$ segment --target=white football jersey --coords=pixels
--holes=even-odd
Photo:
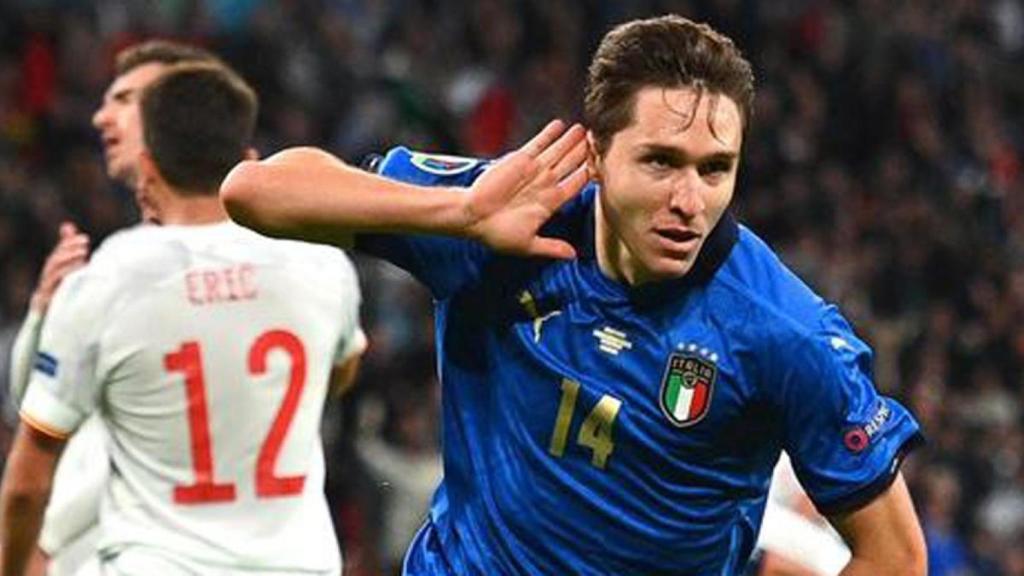
[[[92,568],[96,560],[96,545],[98,541],[98,515],[99,503],[108,477],[109,467],[106,444],[106,434],[99,414],[95,413],[82,424],[66,444],[55,471],[50,497],[38,545],[48,554],[46,576],[69,576],[97,572],[86,570],[86,565]],[[44,316],[35,310],[30,310],[18,333],[11,352],[10,393],[15,406],[20,406],[37,354],[38,342]]]
[[[343,253],[335,248],[267,238],[228,222],[204,226],[139,226],[113,236],[97,250],[88,266],[68,276],[52,302],[42,333],[32,378],[22,406],[22,420],[38,430],[61,438],[73,432],[91,412],[100,411],[108,429],[111,469],[100,513],[100,557],[138,546],[155,548],[221,571],[225,569],[339,573],[340,556],[324,494],[324,466],[319,428],[331,368],[366,346],[358,321],[359,291],[355,271]]]

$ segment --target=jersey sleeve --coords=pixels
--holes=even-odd
[[[22,324],[18,332],[11,350],[10,361],[9,387],[10,397],[15,408],[19,407],[23,398],[30,376],[37,351],[39,338],[44,316],[35,310],[30,310]]]
[[[922,441],[918,424],[910,413],[896,400],[878,394],[872,380],[872,354],[870,348],[855,336],[847,322],[831,307],[820,330],[804,339],[794,338],[785,344],[776,361],[781,372],[778,401],[781,414],[783,448],[789,453],[796,473],[811,499],[822,514],[830,515],[860,508],[882,493],[895,479],[904,456]]]
[[[100,379],[96,369],[100,347],[99,338],[104,325],[104,316],[112,303],[112,282],[104,275],[88,266],[69,275],[58,289],[52,302],[42,329],[30,379],[20,411],[22,420],[39,431],[57,438],[67,438],[95,408],[98,402]]]
[[[427,287],[435,298],[443,300],[479,276],[482,269],[492,252],[483,245],[466,239],[441,236],[406,234],[358,234],[354,245],[360,251],[385,259],[410,273]],[[379,161],[371,165],[380,176],[423,186],[468,187],[486,168],[489,162],[479,159],[425,154],[398,147],[390,151]]]

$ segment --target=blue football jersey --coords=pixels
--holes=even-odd
[[[429,537],[417,537],[409,556],[430,556],[406,572],[469,575],[641,574],[732,575],[741,572],[752,552],[763,514],[771,471],[782,449],[789,453],[798,476],[819,510],[828,515],[861,506],[891,485],[904,454],[920,440],[918,424],[902,405],[875,392],[871,373],[872,353],[837,310],[802,283],[757,236],[726,214],[707,240],[693,270],[683,278],[633,288],[607,278],[599,270],[594,251],[593,212],[597,191],[592,185],[559,211],[542,232],[571,241],[580,257],[566,262],[498,254],[471,240],[433,236],[368,234],[357,237],[357,247],[405,268],[428,287],[436,300],[436,341],[442,393],[444,477],[430,510]],[[396,147],[378,165],[384,176],[427,185],[467,185],[487,167],[484,161],[424,155]]]

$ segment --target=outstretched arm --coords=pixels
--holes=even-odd
[[[73,223],[65,222],[60,225],[58,243],[47,257],[31,299],[29,311],[15,340],[11,355],[10,378],[10,394],[15,406],[19,406],[27,386],[34,357],[38,347],[38,341],[43,320],[51,299],[64,278],[73,271],[83,266],[88,258],[89,250],[89,237],[79,231]]]
[[[477,239],[497,250],[526,255],[566,258],[575,256],[572,247],[563,241],[538,236],[538,231],[562,204],[579,192],[587,180],[585,130],[577,124],[567,129],[563,122],[553,121],[521,148],[505,156],[485,172],[468,191],[425,188],[389,180],[362,171],[321,150],[310,148],[287,149],[262,161],[244,161],[234,168],[221,186],[221,196],[231,217],[241,224],[270,235],[346,245],[353,234],[361,232],[407,232],[450,235]]]
[[[848,514],[828,518],[850,547],[853,558],[842,571],[840,576],[924,576],[927,571],[927,559],[924,538],[906,485],[900,473],[889,488],[864,507]]]

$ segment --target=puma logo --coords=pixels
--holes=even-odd
[[[563,313],[559,310],[555,310],[542,315],[538,311],[535,299],[529,291],[523,290],[520,294],[519,301],[523,306],[528,315],[533,319],[533,338],[534,342],[539,342],[544,322]]]

